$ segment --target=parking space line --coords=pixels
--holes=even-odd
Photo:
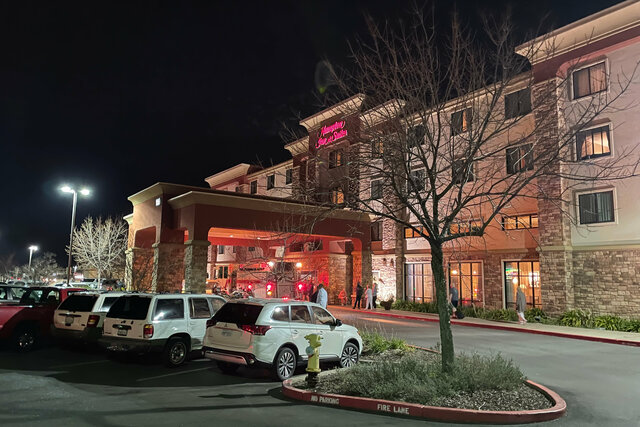
[[[98,361],[82,362],[76,363],[72,363],[60,365],[58,365],[50,367],[50,369],[56,369],[72,367],[86,365],[102,363],[110,362],[107,360],[96,360]]]
[[[137,382],[141,382],[167,377],[185,374],[188,373],[200,371],[207,370],[211,369],[211,367],[207,367],[203,368],[196,369],[190,370],[188,370],[166,374],[150,377],[138,379]]]

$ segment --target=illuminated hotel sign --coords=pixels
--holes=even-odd
[[[346,123],[343,119],[343,121],[337,121],[331,125],[323,126],[320,130],[318,139],[316,143],[316,148],[329,144],[333,142],[341,139],[347,136],[349,132],[345,128]]]

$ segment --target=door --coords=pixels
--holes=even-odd
[[[336,322],[333,316],[327,311],[321,307],[312,306],[313,320],[316,331],[322,337],[320,351],[320,358],[330,358],[339,357],[342,351],[342,334],[335,325]]]
[[[308,342],[304,337],[309,334],[317,333],[317,329],[313,323],[311,313],[308,305],[291,305],[291,331],[292,339],[298,350],[298,352],[302,359],[307,360],[306,348],[309,346]]]
[[[189,298],[189,310],[190,314],[189,319],[189,334],[191,337],[191,349],[201,349],[206,331],[206,323],[213,315],[207,298],[195,298]]]

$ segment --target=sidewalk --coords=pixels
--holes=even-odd
[[[501,322],[467,317],[463,319],[451,319],[451,324],[455,325],[490,329],[503,330],[514,332],[528,333],[545,335],[599,342],[640,347],[640,333],[628,332],[622,332],[551,325],[530,322],[524,325],[513,322]],[[412,312],[396,310],[386,310],[379,308],[372,310],[357,309],[353,310],[347,306],[329,306],[333,309],[343,309],[357,313],[429,322],[439,322],[437,314]]]

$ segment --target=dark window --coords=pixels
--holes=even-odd
[[[538,214],[532,214],[528,215],[502,216],[502,230],[509,230],[538,228]]]
[[[250,184],[250,193],[253,194],[257,194],[257,181],[252,181]]]
[[[236,186],[235,188],[235,192],[238,193],[242,192],[241,191],[241,187],[240,186]]]
[[[220,309],[213,318],[216,322],[233,323],[240,325],[255,324],[261,312],[263,307],[259,305],[240,303],[235,303],[229,302],[221,307]]]
[[[111,307],[107,314],[107,317],[114,318],[118,318],[136,320],[142,320],[146,318],[151,301],[151,297],[131,296],[124,296],[117,299],[115,303]]]
[[[105,297],[105,298],[102,305],[100,309],[100,311],[105,312],[109,311],[110,308],[118,298],[119,297]]]
[[[273,189],[275,186],[275,174],[272,174],[267,176],[267,190]]]
[[[455,112],[451,116],[451,135],[457,135],[471,130],[471,123],[472,111],[471,108]]]
[[[312,306],[312,310],[314,317],[314,323],[320,325],[334,325],[335,323],[333,316],[327,312],[327,311],[320,307]]]
[[[285,174],[285,184],[291,184],[292,182],[292,177],[293,169],[286,169]]]
[[[197,319],[210,318],[212,315],[206,298],[190,298],[190,318]]]
[[[525,144],[519,146],[507,148],[506,152],[507,172],[509,174],[513,174],[524,171],[533,169],[534,165],[533,146],[532,144]]]
[[[251,252],[255,252],[255,247],[248,247],[248,251]]]
[[[383,156],[384,150],[384,143],[382,139],[377,139],[371,142],[372,146],[371,147],[372,153],[372,157],[375,158],[380,158]]]
[[[302,252],[304,247],[304,243],[302,242],[291,243],[289,250],[291,252]]]
[[[577,133],[577,147],[576,149],[578,160],[580,160],[610,155],[610,134],[609,125],[586,130]]]
[[[98,295],[80,295],[76,294],[69,297],[60,305],[58,309],[63,310],[74,311],[87,312],[91,312],[95,303],[98,298]]]
[[[531,92],[530,87],[522,90],[509,94],[505,96],[505,119],[513,118],[524,115],[531,112]]]
[[[475,179],[473,167],[473,163],[468,163],[466,159],[459,159],[453,161],[452,166],[452,179],[455,184],[462,184],[468,182],[474,181]]]
[[[306,252],[310,252],[322,250],[323,248],[322,240],[315,240],[313,241],[309,241],[304,243],[304,249]]]
[[[272,320],[278,321],[289,322],[289,306],[279,306],[274,309],[274,310],[272,314]]]
[[[412,170],[410,174],[411,181],[413,185],[409,187],[408,192],[417,192],[421,191],[425,189],[425,184],[426,176],[425,169]]]
[[[382,180],[373,180],[372,182],[371,180],[370,196],[372,200],[376,200],[382,198]]]
[[[175,319],[180,319],[184,318],[184,300],[181,298],[177,299],[157,299],[155,311],[153,321]]]
[[[371,224],[371,240],[374,241],[382,241],[382,221],[376,221]]]
[[[228,278],[228,266],[220,266],[218,269],[218,273],[217,278],[220,279],[224,278]]]
[[[222,255],[223,254],[225,253],[225,246],[223,245],[218,245],[218,254]]]
[[[424,125],[418,125],[409,129],[407,135],[407,144],[408,148],[417,147],[424,144],[425,136],[426,134]]]
[[[304,305],[295,305],[291,307],[291,321],[297,323],[311,323],[311,316],[308,307]]]
[[[573,75],[573,87],[574,99],[575,99],[607,90],[607,80],[605,64],[606,63],[602,62],[574,72]]]
[[[210,298],[210,300],[213,310],[214,315],[226,302],[224,299],[220,298]]]
[[[613,191],[606,191],[597,193],[581,194],[579,196],[579,204],[580,224],[586,224],[613,222],[614,220]]]
[[[59,291],[56,289],[50,288],[52,289],[30,289],[23,294],[20,300],[20,305],[36,305],[40,304],[49,305],[56,305],[60,303],[60,298]]]
[[[335,168],[343,166],[343,151],[342,149],[338,149],[333,151],[329,153],[329,168]]]

